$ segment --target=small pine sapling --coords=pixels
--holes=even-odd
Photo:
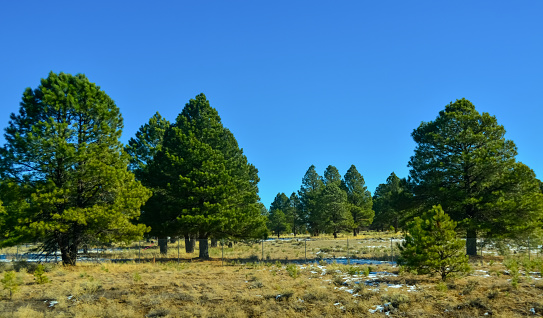
[[[456,226],[456,222],[452,221],[439,205],[438,205],[422,215],[422,217],[417,217],[407,225],[408,231],[404,237],[404,242],[398,245],[400,252],[399,264],[404,266],[410,270],[416,270],[418,274],[440,274],[442,281],[456,273],[465,273],[469,271],[468,257],[465,253],[464,242],[457,238],[455,230]]]
[[[37,284],[44,284],[49,283],[49,279],[45,274],[45,269],[43,264],[39,264],[34,272],[34,274],[35,280]]]
[[[16,273],[13,271],[6,271],[3,278],[0,282],[2,283],[4,289],[8,290],[9,292],[10,299],[11,299],[13,294],[17,291],[19,286],[21,282],[16,276]]]

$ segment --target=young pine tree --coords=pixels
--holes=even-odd
[[[399,247],[401,256],[398,263],[406,267],[411,270],[416,270],[418,274],[439,274],[443,280],[455,273],[464,273],[469,271],[468,257],[465,253],[465,249],[463,241],[457,238],[455,230],[456,226],[456,222],[452,221],[439,205],[434,207],[420,217],[416,217],[413,221],[408,224],[408,232],[405,236],[405,241]]]

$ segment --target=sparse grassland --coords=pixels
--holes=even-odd
[[[235,263],[222,266],[220,260],[204,261],[125,263],[81,263],[74,267],[46,264],[43,269],[49,281],[40,285],[33,274],[37,267],[29,263],[5,263],[1,277],[13,269],[19,284],[11,296],[6,288],[0,295],[0,317],[328,317],[383,316],[386,312],[390,316],[417,317],[473,317],[490,315],[494,317],[537,316],[543,314],[541,259],[516,258],[502,259],[494,258],[472,260],[473,271],[470,275],[443,282],[437,277],[420,276],[405,272],[391,264],[371,265],[354,265],[314,263],[308,264],[296,264],[276,261]],[[248,245],[246,252],[253,252]]]

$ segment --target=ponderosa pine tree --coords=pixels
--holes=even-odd
[[[150,184],[162,204],[164,211],[161,215],[161,220],[173,233],[187,233],[199,236],[200,250],[200,258],[209,259],[208,238],[237,237],[264,237],[266,230],[265,218],[261,214],[258,193],[258,171],[247,159],[231,132],[222,125],[221,120],[216,109],[212,108],[204,95],[200,94],[186,104],[173,125],[166,130],[162,146],[149,165]]]
[[[321,218],[320,222],[322,230],[332,234],[336,239],[339,232],[352,229],[354,225],[353,219],[350,210],[350,205],[348,204],[346,192],[342,190],[337,182],[330,182],[325,185],[319,198],[319,209],[321,209]]]
[[[268,217],[268,229],[273,233],[279,238],[281,233],[283,233],[290,230],[290,225],[287,221],[287,219],[284,212],[280,209],[273,209],[275,210],[270,210]]]
[[[323,181],[324,185],[328,185],[333,183],[339,186],[340,185],[342,180],[339,171],[335,166],[330,165],[324,170]]]
[[[151,162],[162,145],[163,140],[166,129],[170,126],[170,122],[165,119],[157,112],[150,118],[149,122],[141,126],[134,137],[130,139],[128,144],[124,150],[131,156],[129,168],[135,175],[137,180],[143,183],[143,185],[152,190],[152,185],[148,182],[149,178],[149,174],[147,166]],[[175,235],[168,231],[167,223],[162,223],[160,215],[163,211],[159,196],[152,196],[142,208],[142,213],[140,218],[140,222],[151,227],[150,235],[158,237],[158,243],[161,254],[167,254],[168,241],[166,237]]]
[[[290,215],[286,215],[290,208],[290,203],[288,198],[285,193],[278,193],[274,199],[270,206],[268,217],[268,229],[274,233],[279,237],[280,233],[283,233],[289,230],[291,224]]]
[[[357,237],[360,227],[365,226],[369,226],[372,222],[375,214],[372,208],[372,199],[371,194],[367,189],[363,176],[359,173],[354,165],[351,165],[346,173],[342,182],[342,188],[347,194],[347,200],[352,217],[354,226],[353,229],[353,235]]]
[[[129,169],[134,172],[138,180],[145,179],[140,175],[145,172],[145,170],[148,164],[155,156],[162,144],[164,135],[167,128],[171,125],[169,121],[164,118],[157,112],[149,119],[149,122],[141,126],[134,137],[130,139],[127,146],[125,146],[125,150],[130,156],[130,162]]]
[[[441,204],[452,219],[458,221],[460,227],[466,231],[466,246],[468,255],[477,255],[476,238],[482,234],[492,237],[502,237],[513,236],[517,233],[528,232],[540,227],[543,210],[543,197],[533,171],[523,164],[516,162],[517,149],[513,141],[505,139],[505,128],[498,124],[496,118],[486,113],[480,114],[468,100],[462,99],[446,106],[434,121],[422,123],[411,135],[417,144],[414,155],[409,162],[411,178],[415,197],[426,206]]]
[[[372,224],[372,228],[381,230],[390,228],[390,226],[394,227],[395,231],[399,230],[411,216],[414,204],[412,195],[409,189],[406,178],[400,179],[393,171],[384,184],[379,184],[373,196],[373,209],[375,212],[375,217]]]
[[[404,242],[398,245],[401,255],[398,261],[399,264],[404,266],[411,270],[416,270],[418,274],[429,274],[436,273],[440,275],[442,280],[455,273],[464,273],[469,272],[468,257],[465,253],[464,246],[464,242],[456,237],[456,222],[452,221],[440,206],[434,206],[432,209],[408,223],[408,230],[404,237]]]
[[[287,218],[291,226],[291,229],[294,235],[295,236],[302,233],[305,231],[306,219],[302,209],[301,203],[300,199],[296,193],[297,192],[293,192],[289,198],[289,207],[286,214]]]
[[[275,210],[282,210],[283,212],[287,210],[290,206],[289,197],[287,197],[285,193],[278,193],[271,204],[269,209],[269,213]]]
[[[318,174],[314,165],[310,165],[302,180],[302,185],[298,193],[300,199],[303,212],[307,219],[309,230],[314,236],[318,235],[320,230],[319,226],[322,219],[319,214],[319,210],[318,201],[324,185],[322,179]]]
[[[8,219],[7,226],[0,229],[3,239],[1,245],[14,245],[22,242],[39,241],[48,253],[60,248],[63,265],[75,265],[79,248],[82,244],[137,239],[148,229],[143,225],[134,225],[131,221],[140,215],[140,207],[150,196],[149,191],[142,186],[127,169],[129,158],[123,151],[122,145],[119,141],[122,127],[122,117],[113,100],[83,75],[56,74],[51,72],[35,91],[29,88],[24,91],[18,115],[13,113],[5,134],[6,143],[0,150],[0,177],[2,181],[2,199],[7,198],[6,204]]]

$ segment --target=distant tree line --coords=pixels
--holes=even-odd
[[[341,231],[352,231],[355,237],[360,229],[371,224],[374,216],[371,194],[367,189],[364,179],[353,164],[342,179],[338,169],[330,164],[326,169],[323,177],[319,176],[313,164],[307,171],[302,181],[302,185],[298,193],[294,192],[288,197],[283,193],[278,193],[270,207],[268,217],[268,227],[277,236],[286,232],[296,234],[308,232],[315,236],[321,233],[331,233],[336,238]]]

